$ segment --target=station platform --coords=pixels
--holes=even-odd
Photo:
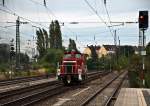
[[[114,105],[115,106],[150,106],[150,89],[138,88],[122,88],[120,92]]]

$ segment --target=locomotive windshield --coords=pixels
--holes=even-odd
[[[76,59],[77,58],[81,58],[81,54],[75,54]]]
[[[71,54],[66,54],[65,53],[64,58],[71,58]]]
[[[66,54],[65,53],[64,58],[81,58],[81,54]]]

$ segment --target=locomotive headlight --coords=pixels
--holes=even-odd
[[[57,70],[56,79],[61,80],[60,75],[60,69],[58,68]]]
[[[60,73],[60,69],[57,69],[57,74],[59,77]]]
[[[81,80],[82,80],[82,69],[78,69],[78,79]]]
[[[82,73],[82,69],[78,69],[78,74],[81,74]]]

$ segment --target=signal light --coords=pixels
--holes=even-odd
[[[14,47],[11,47],[11,50],[14,51]]]
[[[148,28],[148,11],[139,11],[139,27],[140,29],[144,29],[144,30]]]
[[[140,19],[144,19],[144,16],[140,16]]]
[[[13,51],[11,51],[10,54],[11,57],[15,56],[15,52]]]
[[[12,43],[10,46],[10,55],[11,57],[15,56],[14,47],[14,45]]]

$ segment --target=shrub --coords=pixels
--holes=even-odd
[[[139,83],[139,76],[137,72],[133,71],[128,71],[128,75],[129,79],[130,87],[138,88],[140,86]]]

